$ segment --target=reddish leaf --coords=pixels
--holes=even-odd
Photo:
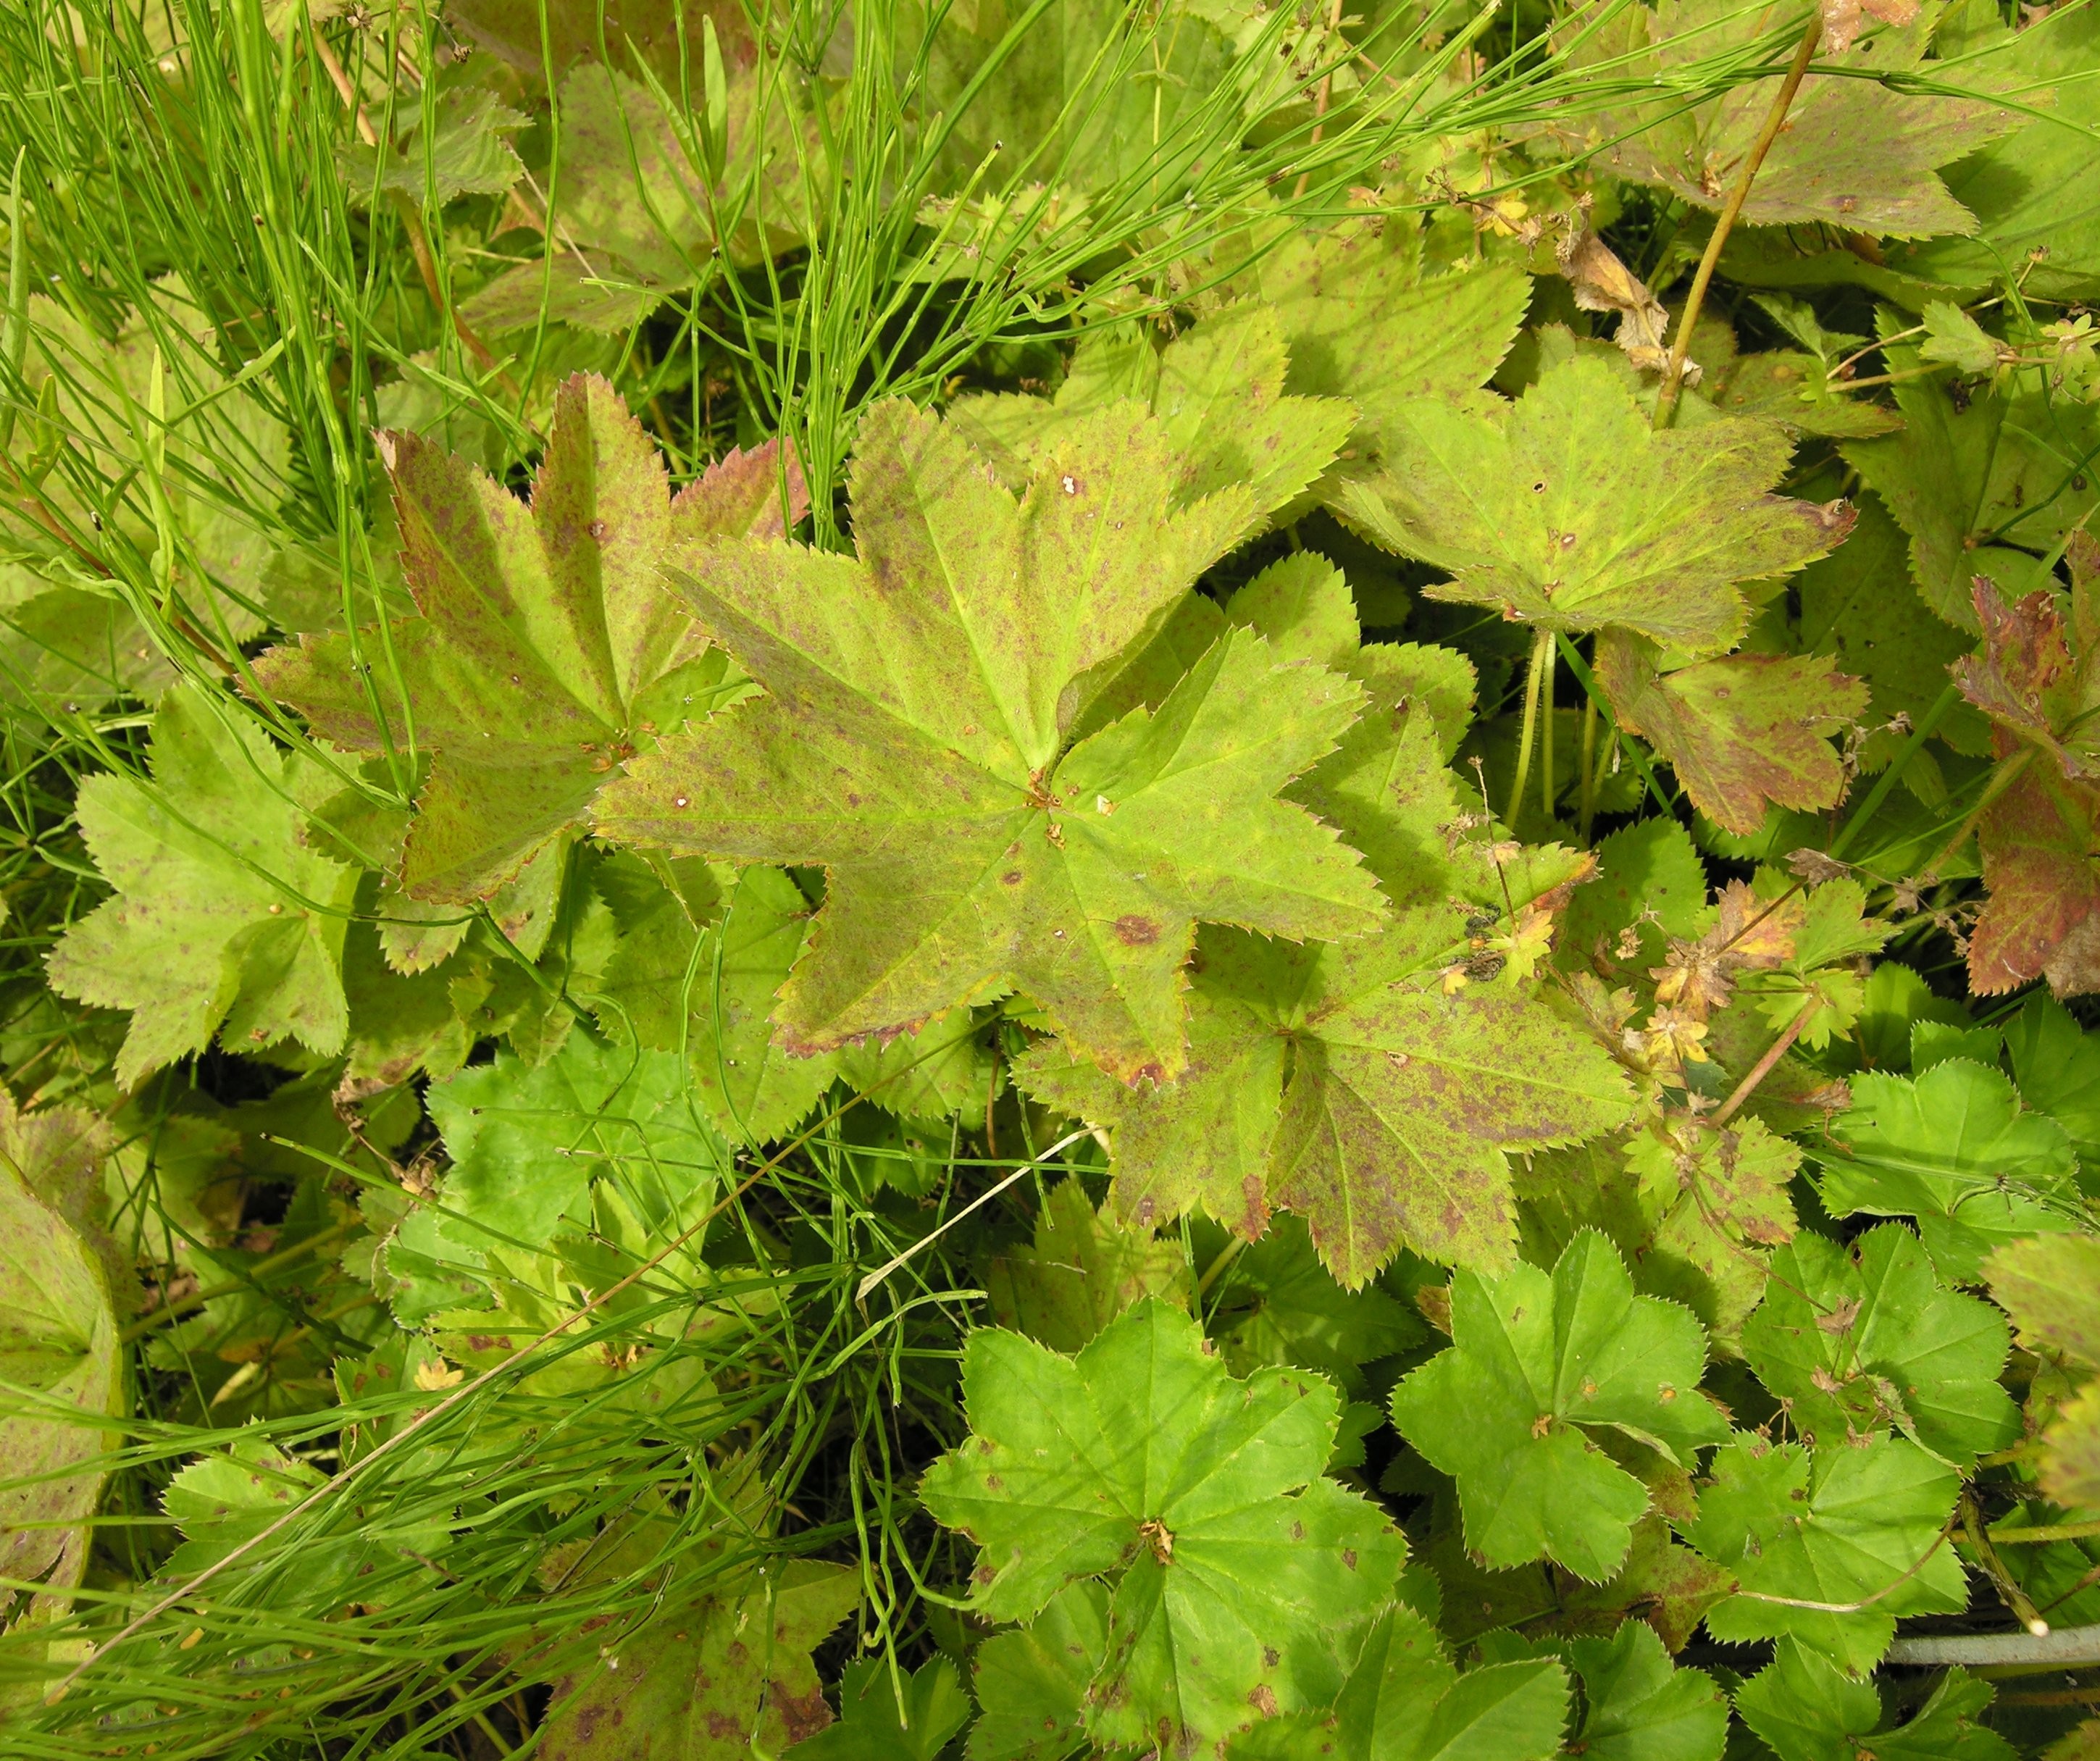
[[[1646,736],[1671,764],[1695,805],[1723,828],[1745,836],[1758,830],[1768,803],[1805,810],[1833,805],[1843,792],[1844,772],[1826,737],[1866,711],[1869,694],[1861,680],[1837,670],[1821,657],[1734,654],[1663,673],[1657,667],[1657,650],[1637,640],[1608,632],[1598,647],[1598,673],[1622,728]]]
[[[2100,991],[2100,791],[2051,775],[2043,765],[2027,761],[2019,775],[1988,808],[1978,827],[1988,903],[1971,937],[1969,954],[1971,988],[1980,995],[1998,994],[2044,975],[2060,995]]]

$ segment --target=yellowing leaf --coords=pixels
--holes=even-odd
[[[1612,1059],[1508,978],[1445,994],[1439,978],[1463,942],[1458,924],[1427,911],[1406,913],[1386,935],[1345,947],[1296,951],[1242,935],[1206,935],[1192,991],[1190,1065],[1177,1082],[1149,1089],[1122,1090],[1047,1044],[1016,1062],[1016,1079],[1033,1094],[1110,1128],[1114,1202],[1124,1215],[1149,1224],[1180,1215],[1196,1204],[1244,1235],[1259,1234],[1273,1206],[1303,1215],[1325,1264],[1345,1287],[1360,1287],[1405,1246],[1428,1258],[1500,1270],[1511,1258],[1515,1229],[1506,1151],[1573,1141],[1613,1128],[1626,1117],[1631,1095]]]
[[[0,1168],[0,1380],[33,1396],[36,1404],[11,1397],[9,1415],[0,1419],[0,1575],[34,1586],[37,1601],[61,1600],[78,1584],[87,1562],[90,1532],[86,1525],[98,1507],[106,1470],[98,1460],[119,1441],[97,1423],[130,1410],[117,1325],[105,1269],[82,1235],[14,1169]],[[6,1110],[8,1130],[18,1149],[24,1128],[35,1128],[41,1116],[18,1119],[10,1104]],[[8,1612],[18,1589],[0,1595],[0,1613]]]
[[[755,1752],[776,1752],[830,1727],[832,1719],[809,1653],[859,1604],[860,1574],[844,1566],[809,1560],[792,1560],[757,1578],[732,1571],[718,1581],[701,1579],[710,1593],[695,1595],[695,1585],[675,1586],[664,1606],[637,1628],[609,1640],[600,1655],[555,1679],[551,1710],[536,1750],[550,1761],[736,1761]]]
[[[1835,805],[1847,779],[1828,737],[1865,713],[1870,695],[1864,683],[1815,656],[1732,654],[1666,671],[1652,643],[1608,636],[1599,642],[1595,672],[1623,730],[1643,735],[1670,764],[1694,805],[1724,828],[1746,836],[1759,828],[1769,805],[1815,810]]]
[[[1864,75],[1908,72],[1918,66],[1930,36],[1930,18],[1907,29],[1878,32],[1849,47],[1836,43],[1812,65],[1741,210],[1741,223],[1752,227],[1824,223],[1850,232],[1902,239],[1974,232],[1977,222],[1933,173],[2019,125],[2017,111],[1986,99],[1904,91]],[[1713,210],[1721,207],[1772,104],[1771,80],[1753,79],[1729,86],[1724,95],[1689,104],[1676,93],[1597,109],[1558,126],[1556,137],[1570,148],[1603,148],[1599,162],[1618,175],[1665,189],[1684,201]],[[1611,67],[1606,77],[1629,90],[1699,78],[1701,68],[1780,31],[1798,37],[1800,15],[1777,5],[1740,8],[1727,0],[1665,0],[1661,6],[1587,25],[1573,55],[1575,67]]]
[[[1343,515],[1384,545],[1445,569],[1454,578],[1426,589],[1432,596],[1487,606],[1543,629],[1570,633],[1613,625],[1665,642],[1709,650],[1730,646],[1748,616],[1736,582],[1790,572],[1842,541],[1851,522],[1842,504],[1824,509],[1769,493],[1787,464],[1791,444],[1780,430],[1745,421],[1657,432],[1617,369],[1582,355],[1551,368],[1519,402],[1467,408],[1425,401],[1398,413],[1377,474],[1352,483],[1336,505]]]
[[[386,440],[407,570],[419,612],[381,633],[317,636],[267,654],[256,669],[263,685],[339,745],[371,753],[414,739],[436,754],[405,844],[401,882],[410,895],[452,904],[492,895],[554,838],[579,821],[615,768],[662,730],[708,712],[736,689],[661,577],[669,557],[715,533],[781,528],[775,449],[730,456],[673,500],[660,455],[605,381],[580,374],[563,385],[530,506],[469,466],[410,435]]]
[[[1186,460],[1178,493],[1187,501],[1246,483],[1264,514],[1282,507],[1312,484],[1333,461],[1354,423],[1355,408],[1343,399],[1284,396],[1287,360],[1281,317],[1269,307],[1250,304],[1225,309],[1154,353],[1147,342],[1115,338],[1080,347],[1110,361],[1078,361],[1053,402],[1017,395],[986,395],[960,399],[949,412],[950,424],[997,463],[1008,482],[1023,484],[1067,436],[1114,401],[1129,399],[1149,407]]]
[[[1261,638],[1236,629],[1215,641],[1154,712],[1140,708],[1073,744],[1069,732],[1122,660],[1161,628],[1196,573],[1244,531],[1252,504],[1240,488],[1175,510],[1177,454],[1158,425],[1127,405],[1111,408],[1061,444],[1017,501],[952,430],[894,402],[865,417],[852,476],[856,557],[835,557],[780,543],[721,542],[690,557],[683,582],[703,626],[766,691],[663,744],[601,803],[598,824],[618,841],[733,860],[823,866],[827,896],[775,1013],[780,1044],[803,1053],[914,1027],[943,1009],[1026,992],[1081,1050],[1120,1079],[1170,1079],[1185,1062],[1180,974],[1198,921],[1231,921],[1281,936],[1353,936],[1376,928],[1384,913],[1373,880],[1328,828],[1277,794],[1326,753],[1357,714],[1363,693],[1341,676],[1304,663],[1281,664]]]

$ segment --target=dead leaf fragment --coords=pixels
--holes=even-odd
[[[1579,208],[1569,214],[1565,235],[1555,244],[1555,255],[1563,275],[1570,283],[1577,309],[1619,316],[1615,341],[1638,368],[1659,373],[1666,368],[1669,351],[1665,341],[1670,316],[1661,302],[1589,227],[1586,213]],[[1683,382],[1696,386],[1702,373],[1696,363],[1686,362]]]

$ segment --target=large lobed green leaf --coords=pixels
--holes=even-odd
[[[358,871],[310,849],[302,837],[302,810],[327,780],[305,759],[280,751],[240,710],[187,684],[169,691],[155,717],[151,780],[106,773],[84,780],[77,810],[90,853],[117,894],[70,928],[50,955],[46,969],[54,989],[86,1002],[132,1011],[131,1023],[115,1063],[119,1084],[133,1088],[154,1070],[207,1046],[214,1037],[249,1051],[293,1039],[323,1057],[342,1050],[349,1027],[340,964]]]
[[[1648,1489],[1597,1444],[1596,1432],[1621,1436],[1683,1469],[1727,1433],[1725,1417],[1698,1388],[1706,1362],[1704,1331],[1689,1313],[1674,1304],[1636,1294],[1618,1251],[1600,1233],[1584,1231],[1564,1251],[1551,1273],[1522,1263],[1492,1283],[1468,1271],[1457,1273],[1451,1287],[1452,1347],[1405,1379],[1392,1396],[1395,1424],[1432,1464],[1457,1479],[1467,1547],[1495,1567],[1507,1568],[1546,1556],[1593,1583],[1609,1578],[1626,1556],[1633,1524],[1650,1508]]]
[[[1350,937],[1377,929],[1384,912],[1374,882],[1330,829],[1278,793],[1329,752],[1362,706],[1361,689],[1324,668],[1281,660],[1257,634],[1232,630],[1211,644],[1154,711],[1140,707],[1071,745],[1070,733],[1125,657],[1156,635],[1198,573],[1246,531],[1255,504],[1238,487],[1177,509],[1178,454],[1157,423],[1128,405],[1114,406],[1060,441],[1017,499],[951,428],[894,402],[865,417],[851,475],[857,555],[839,558],[779,542],[722,541],[693,552],[680,574],[700,625],[766,691],[664,743],[605,795],[597,823],[616,840],[729,859],[823,866],[827,896],[775,1013],[779,1043],[803,1053],[913,1028],[943,1009],[1025,991],[1079,1051],[1121,1080],[1171,1080],[1187,1062],[1180,978],[1198,921],[1230,922],[1283,937]]]
[[[1088,1731],[1101,1746],[1216,1745],[1268,1717],[1326,1706],[1340,1689],[1352,1644],[1391,1600],[1405,1543],[1375,1506],[1318,1476],[1336,1434],[1337,1397],[1319,1378],[1272,1369],[1238,1381],[1205,1346],[1196,1323],[1182,1312],[1149,1299],[1114,1322],[1072,1358],[1008,1332],[974,1332],[964,1349],[964,1394],[972,1436],[928,1471],[920,1496],[938,1521],[969,1534],[982,1550],[973,1578],[974,1605],[993,1619],[1030,1618],[1075,1580],[1114,1574],[1102,1662],[1086,1693]]]

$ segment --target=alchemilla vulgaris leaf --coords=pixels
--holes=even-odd
[[[1772,494],[1793,448],[1784,431],[1747,420],[1657,432],[1617,370],[1599,360],[1579,355],[1550,369],[1515,404],[1415,403],[1394,416],[1379,472],[1351,485],[1337,510],[1383,545],[1445,569],[1453,579],[1426,589],[1433,596],[1480,604],[1543,629],[1568,633],[1610,626],[1690,649],[1725,649],[1740,636],[1748,614],[1737,582],[1793,571],[1843,540],[1851,518],[1842,504],[1823,508]]]
[[[47,969],[55,989],[84,1001],[132,1011],[131,1024],[115,1066],[119,1082],[133,1086],[155,1069],[205,1047],[214,1036],[249,1050],[290,1039],[324,1056],[342,1048],[349,1023],[341,975],[342,950],[359,872],[307,846],[300,835],[301,805],[325,788],[328,779],[305,761],[280,751],[242,711],[185,685],[169,691],[155,717],[151,781],[104,774],[85,780],[77,810],[90,852],[117,894],[71,928],[51,955]]]
[[[1886,1648],[1899,1616],[1957,1611],[1966,1603],[1966,1588],[1960,1560],[1943,1543],[1943,1528],[1959,1485],[1957,1472],[1906,1438],[1885,1435],[1815,1448],[1738,1434],[1716,1453],[1693,1520],[1676,1524],[1684,1540],[1736,1575],[1735,1592],[1706,1613],[1707,1626],[1714,1637],[1732,1644],[1790,1635],[1855,1672],[1872,1668]]]
[[[943,1009],[1024,991],[1081,1053],[1121,1079],[1171,1079],[1187,1061],[1180,983],[1198,921],[1229,922],[1282,937],[1352,937],[1378,928],[1384,907],[1374,880],[1329,828],[1278,792],[1329,752],[1361,708],[1361,687],[1316,664],[1282,662],[1258,634],[1233,629],[1211,643],[1154,712],[1140,708],[1072,745],[1068,734],[1119,661],[1157,633],[1198,573],[1245,532],[1255,504],[1239,486],[1174,510],[1180,457],[1158,423],[1132,405],[1116,405],[1059,440],[1017,499],[951,428],[895,402],[865,417],[851,476],[856,556],[842,558],[777,541],[726,541],[690,553],[680,574],[701,629],[760,682],[765,692],[663,743],[605,795],[597,823],[617,841],[732,860],[823,866],[827,895],[775,1012],[778,1039],[803,1053],[911,1028]]]
[[[386,630],[315,636],[263,656],[257,669],[262,683],[338,744],[369,753],[415,744],[436,753],[402,856],[402,885],[416,898],[457,903],[491,895],[562,831],[577,823],[615,770],[664,730],[706,713],[738,690],[663,579],[666,565],[716,532],[781,530],[781,470],[774,447],[726,458],[673,498],[660,454],[604,380],[580,375],[563,384],[530,504],[416,435],[391,435],[384,443],[417,615]]]
[[[1507,1153],[1580,1140],[1612,1129],[1627,1117],[1631,1095],[1620,1069],[1595,1043],[1544,1007],[1514,971],[1454,986],[1467,956],[1463,919],[1427,908],[1402,913],[1385,934],[1349,944],[1300,948],[1230,932],[1206,933],[1189,996],[1189,1065],[1175,1084],[1127,1090],[1048,1042],[1016,1061],[1017,1078],[1028,1091],[1110,1128],[1114,1203],[1125,1216],[1148,1224],[1173,1218],[1197,1204],[1246,1236],[1258,1235],[1275,1207],[1302,1214],[1324,1263],[1345,1286],[1360,1287],[1404,1246],[1431,1258],[1501,1271],[1509,1264],[1516,1234]]]
[[[1521,1263],[1498,1281],[1459,1272],[1451,1287],[1452,1347],[1405,1379],[1392,1397],[1395,1424],[1434,1466],[1457,1479],[1467,1546],[1493,1567],[1507,1568],[1546,1556],[1592,1582],[1610,1577],[1626,1556],[1633,1524],[1650,1508],[1644,1484],[1597,1445],[1596,1433],[1615,1433],[1681,1468],[1691,1468],[1700,1449],[1727,1436],[1727,1419],[1698,1388],[1705,1365],[1705,1332],[1687,1309],[1636,1293],[1617,1250],[1603,1234],[1585,1230],[1565,1250],[1551,1273]]]
[[[973,1578],[975,1605],[994,1620],[1030,1618],[1075,1579],[1114,1576],[1105,1657],[1087,1692],[1087,1728],[1101,1747],[1160,1744],[1174,1751],[1219,1746],[1268,1717],[1328,1704],[1342,1686],[1351,1642],[1390,1601],[1405,1544],[1376,1506],[1319,1476],[1334,1441],[1339,1404],[1332,1387],[1314,1375],[1272,1369],[1238,1381],[1205,1346],[1196,1322],[1180,1310],[1149,1299],[1115,1321],[1074,1357],[1065,1357],[1010,1332],[974,1332],[965,1348],[963,1392],[972,1435],[929,1471],[920,1494],[938,1521],[967,1532],[982,1549]]]

